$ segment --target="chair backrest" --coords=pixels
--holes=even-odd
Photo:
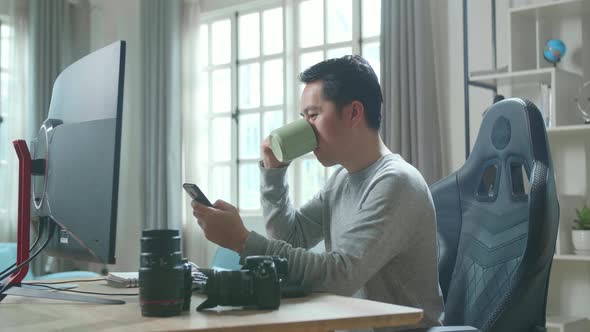
[[[548,282],[558,229],[559,210],[550,152],[544,122],[539,111],[532,103],[519,99],[506,99],[491,106],[484,116],[476,142],[468,159],[458,171],[432,185],[431,189],[436,210],[439,248],[439,278],[445,302],[445,315],[443,321],[445,325],[471,325],[483,331],[532,331],[545,327],[545,312]]]

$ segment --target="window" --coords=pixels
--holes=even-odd
[[[11,30],[10,26],[0,22],[0,115],[5,121],[7,116],[6,110],[7,110],[8,87],[9,73],[8,68],[10,60],[9,55],[10,57],[9,49],[10,51]],[[6,155],[7,151],[6,144],[3,144],[0,148],[0,168],[6,161]],[[6,131],[0,128],[0,136],[2,142],[7,142],[8,139]]]
[[[0,127],[0,150],[0,179],[6,179],[8,175],[8,153],[15,153],[9,148],[13,145],[9,143],[9,136],[6,128],[8,117],[7,111],[8,99],[10,51],[12,35],[12,30],[10,26],[0,21],[0,116],[1,120]],[[7,212],[6,206],[2,204],[0,207],[0,215],[1,215]],[[12,200],[2,199],[1,202],[12,202]],[[6,192],[8,190],[2,190],[2,192]]]
[[[259,177],[258,162],[260,158],[260,146],[262,139],[274,129],[284,124],[284,81],[284,69],[285,65],[283,23],[284,7],[275,5],[226,16],[201,25],[200,33],[202,78],[199,99],[205,112],[201,118],[207,118],[209,122],[209,134],[203,138],[209,141],[208,189],[211,197],[217,197],[233,203],[240,207],[241,212],[257,214],[260,210]]]
[[[294,0],[293,5],[294,11],[284,9],[283,1],[268,1],[254,5],[242,5],[242,9],[203,15],[200,33],[198,119],[195,124],[200,151],[207,151],[199,160],[197,167],[206,167],[207,181],[203,185],[208,196],[213,199],[220,198],[237,205],[244,214],[260,214],[259,167],[261,141],[274,129],[299,117],[299,100],[303,85],[296,83],[298,74],[304,69],[326,58],[338,57],[347,54],[360,54],[367,58],[379,75],[379,43],[380,21],[380,0]],[[289,169],[290,183],[294,184],[291,193],[295,205],[301,205],[314,195],[334,169],[321,166],[312,153],[295,161]]]

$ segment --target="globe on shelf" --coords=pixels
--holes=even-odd
[[[543,53],[545,59],[554,65],[561,60],[561,58],[565,55],[566,49],[564,42],[558,39],[552,39],[548,40],[544,48]]]

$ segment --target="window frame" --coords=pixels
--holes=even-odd
[[[261,139],[263,139],[263,118],[264,114],[271,111],[282,110],[283,124],[288,121],[285,117],[286,101],[288,93],[285,82],[287,81],[286,38],[285,24],[286,14],[286,4],[280,0],[261,0],[221,9],[202,14],[199,25],[208,25],[207,48],[208,63],[206,67],[208,90],[208,127],[212,128],[213,119],[229,117],[231,122],[231,155],[229,161],[213,161],[213,154],[214,145],[211,132],[209,136],[207,173],[211,175],[215,166],[230,166],[230,199],[238,208],[240,200],[240,171],[240,165],[244,163],[257,163],[261,158],[239,158],[239,124],[237,119],[241,116],[251,114],[259,114],[260,132]],[[259,12],[259,56],[246,59],[238,59],[238,24],[239,16],[246,15]],[[239,109],[239,66],[250,63],[260,63],[259,93],[260,103],[258,107],[243,109]],[[268,55],[263,54],[263,38],[264,31],[263,12],[274,8],[282,8],[283,26],[283,50],[279,53]],[[281,59],[283,63],[283,103],[270,106],[264,106],[264,83],[263,79],[264,67],[264,62],[272,59]],[[212,31],[211,27],[213,23],[225,19],[230,19],[231,56],[229,64],[211,65],[212,53],[211,41],[212,39]],[[231,100],[230,105],[231,112],[217,113],[212,112],[212,70],[230,67]],[[241,214],[248,216],[261,216],[261,209],[240,209]],[[211,176],[208,176],[208,187],[212,188]],[[200,67],[199,76],[204,72]]]
[[[231,44],[235,44],[235,71],[236,78],[232,85],[235,89],[235,101],[236,105],[234,109],[233,116],[238,118],[232,122],[238,126],[233,133],[236,137],[233,148],[235,148],[235,172],[233,172],[235,179],[235,186],[233,190],[233,199],[237,206],[240,206],[240,166],[244,163],[257,165],[260,160],[260,155],[255,158],[240,158],[239,116],[254,114],[259,114],[259,131],[261,142],[264,138],[264,113],[282,110],[282,123],[285,124],[286,95],[287,93],[285,83],[286,82],[285,71],[287,64],[286,58],[285,25],[285,5],[280,1],[268,1],[269,3],[240,11],[235,11],[234,39]],[[259,55],[246,59],[239,59],[238,51],[239,39],[239,17],[248,15],[255,13],[259,13]],[[240,109],[239,105],[240,91],[240,66],[255,63],[260,64],[259,73],[259,106],[247,109]],[[264,106],[264,65],[266,61],[278,59],[282,60],[283,74],[283,98],[282,103],[268,106]],[[282,12],[283,30],[283,34],[282,38],[283,42],[282,52],[268,55],[264,55],[264,24],[263,13],[268,10],[276,9],[281,8]],[[257,209],[247,209],[240,207],[241,213],[247,215],[253,215],[257,216],[261,215],[261,207]]]

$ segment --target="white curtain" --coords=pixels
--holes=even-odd
[[[181,1],[145,0],[141,2],[142,64],[142,83],[143,137],[143,160],[142,164],[145,187],[143,191],[146,209],[146,214],[142,229],[171,228],[179,229],[181,224],[181,195],[182,191],[181,172],[181,118],[180,37]]]
[[[200,13],[199,2],[195,0],[186,0],[183,5],[182,30],[182,119],[183,136],[182,140],[183,156],[183,181],[200,184],[207,183],[207,142],[201,139],[207,137],[208,123],[207,119],[199,108],[202,102],[199,97],[207,94],[204,84],[198,84],[208,78],[202,75],[199,64],[201,60],[199,56],[204,51],[200,49],[200,24],[199,19]],[[186,256],[192,261],[202,266],[209,266],[216,247],[205,238],[200,228],[194,219],[188,196],[183,193],[182,199],[183,205],[182,209],[183,231],[183,249]]]
[[[36,132],[47,116],[55,79],[64,69],[75,61],[89,53],[89,41],[90,37],[89,24],[89,7],[87,1],[58,0],[45,1],[35,0],[28,0],[30,63],[30,86],[29,93],[31,99],[30,112],[32,112],[32,125]],[[23,4],[28,1],[19,1]]]
[[[2,134],[2,149],[6,151],[6,164],[0,165],[0,242],[16,242],[17,225],[18,183],[18,160],[11,142],[16,139],[25,139],[28,145],[36,128],[33,124],[32,115],[28,110],[29,99],[27,93],[29,89],[29,69],[27,59],[29,59],[28,12],[27,2],[15,0],[11,0],[9,19],[2,22],[8,27],[10,44],[8,50],[2,50],[8,52],[10,61],[8,65],[9,82],[7,88],[6,103],[2,105],[2,112],[4,116],[4,120],[0,127]]]
[[[199,170],[203,166],[199,149],[197,124],[202,124],[197,107],[198,102],[199,60],[199,17],[200,13],[198,1],[187,1],[143,0],[141,4],[142,66],[142,92],[143,136],[144,202],[146,209],[142,229],[153,228],[182,228],[183,254],[199,265],[208,265],[215,247],[206,240],[192,215],[188,197],[182,189],[182,182],[190,181],[199,183],[203,176]]]
[[[381,75],[384,98],[384,111],[382,133],[385,142],[391,150],[399,154],[421,172],[429,184],[441,178],[443,173],[443,150],[440,126],[439,92],[437,90],[434,50],[433,31],[430,0],[400,0],[394,1],[382,0],[381,56],[382,62]]]
[[[89,34],[87,17],[89,12],[87,2],[83,1],[75,2],[67,0],[55,0],[49,1],[29,0],[29,10],[30,84],[25,90],[30,92],[30,107],[28,111],[32,119],[32,127],[35,132],[34,136],[42,123],[47,117],[55,80],[62,71],[72,63],[89,52],[88,46]],[[78,269],[87,269],[89,265],[65,259],[53,258],[42,253],[32,261],[33,271],[35,275]]]

